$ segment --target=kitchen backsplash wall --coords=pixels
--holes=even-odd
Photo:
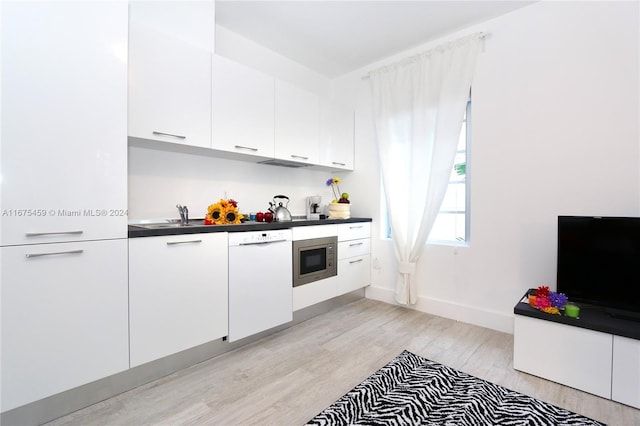
[[[141,220],[175,218],[179,217],[176,204],[188,206],[191,219],[203,217],[208,206],[222,198],[232,198],[237,201],[240,212],[245,213],[266,211],[274,195],[283,194],[290,198],[289,209],[293,215],[304,215],[306,211],[306,197],[310,195],[321,195],[325,205],[333,199],[330,188],[326,187],[326,179],[335,176],[346,177],[350,172],[333,173],[329,171],[312,170],[307,168],[294,169],[219,158],[135,147],[129,146],[129,173],[128,190],[129,222],[136,222]]]

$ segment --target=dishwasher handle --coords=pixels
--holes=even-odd
[[[239,244],[240,246],[249,245],[258,245],[275,243],[280,242],[284,242],[289,241],[286,239],[277,239],[279,240],[264,241],[248,242]]]

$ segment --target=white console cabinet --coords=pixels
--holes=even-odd
[[[582,310],[580,320],[540,313],[521,301],[515,308],[513,365],[515,369],[596,395],[638,408],[640,408],[640,340],[622,336],[615,333],[637,334],[638,325],[632,321],[612,318],[599,310],[588,311]]]

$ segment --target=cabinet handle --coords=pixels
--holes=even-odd
[[[361,225],[359,226],[350,226],[349,229],[356,229],[363,228],[363,226]]]
[[[30,253],[26,254],[27,259],[28,258],[32,258],[46,256],[59,255],[72,254],[76,254],[83,253],[84,250],[80,249],[77,250],[74,250],[58,252],[37,253]]]
[[[296,158],[304,160],[308,160],[309,158],[310,157],[295,155],[291,155],[292,158]]]
[[[350,247],[362,245],[365,243],[361,242],[358,242],[360,243],[355,243],[349,244]]]
[[[342,166],[346,166],[346,163],[339,162],[333,161],[332,160],[332,164]]]
[[[249,147],[247,146],[235,145],[235,148],[238,149],[251,150],[249,151],[257,152],[258,150],[258,148]]]
[[[349,263],[351,264],[358,263],[363,261],[363,259],[357,259],[359,260],[350,261]]]
[[[203,241],[201,240],[189,240],[187,241],[172,241],[165,243],[168,245],[189,244],[187,243],[200,243]]]
[[[173,134],[161,132],[155,131],[151,132],[155,135],[169,136],[181,139],[186,139],[186,136]]]
[[[75,234],[81,234],[84,232],[81,230],[77,230],[73,231],[67,231],[47,232],[30,232],[26,233],[27,238],[28,237],[39,236],[54,235]]]

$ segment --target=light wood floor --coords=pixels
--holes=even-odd
[[[629,407],[513,370],[512,365],[512,351],[513,339],[511,335],[418,312],[400,307],[365,299],[336,309],[261,340],[51,422],[50,426],[77,425],[301,425],[385,364],[405,349],[432,360],[612,425],[640,425],[640,411]]]

